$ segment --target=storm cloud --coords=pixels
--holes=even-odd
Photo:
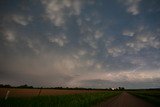
[[[31,1],[25,0],[18,0],[14,1],[10,0],[2,0],[0,3],[0,68],[0,83],[5,84],[18,85],[27,84],[37,86],[45,86],[81,87],[104,88],[124,86],[126,88],[160,88],[160,8],[160,4],[159,0],[146,1],[144,0],[97,0],[35,0]]]

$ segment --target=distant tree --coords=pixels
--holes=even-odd
[[[117,88],[121,91],[126,89],[124,87],[121,87]]]
[[[26,84],[24,85],[19,86],[16,88],[33,88],[33,86],[29,86]]]
[[[63,87],[56,87],[53,89],[63,89]]]
[[[112,91],[112,88],[107,89],[111,91]]]
[[[0,84],[0,88],[3,88],[4,87],[3,84]]]
[[[2,85],[4,84],[0,84],[0,88],[12,88],[12,86],[8,84]]]
[[[13,86],[8,85],[4,85],[5,88],[11,88]]]

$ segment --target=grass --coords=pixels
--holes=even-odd
[[[154,90],[149,90],[147,91],[132,91],[128,92],[131,93],[131,94],[143,99],[153,104],[154,104],[154,105],[159,107],[160,105],[160,91]]]
[[[121,92],[98,92],[94,93],[86,93],[80,94],[68,95],[52,96],[43,96],[27,98],[8,98],[7,100],[1,99],[0,100],[0,106],[3,107],[89,107],[98,103],[111,97],[119,94]]]

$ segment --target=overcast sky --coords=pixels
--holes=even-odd
[[[53,87],[57,86],[70,87],[81,87],[102,88],[117,87],[122,86],[126,88],[151,88],[160,87],[160,0],[1,0],[0,3],[0,83],[4,84],[19,85],[26,84],[36,86],[40,86]]]

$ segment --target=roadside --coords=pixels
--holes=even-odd
[[[114,97],[95,106],[93,107],[156,107],[151,104],[147,102],[146,102],[143,100],[127,93],[128,92],[123,92],[121,95]]]

